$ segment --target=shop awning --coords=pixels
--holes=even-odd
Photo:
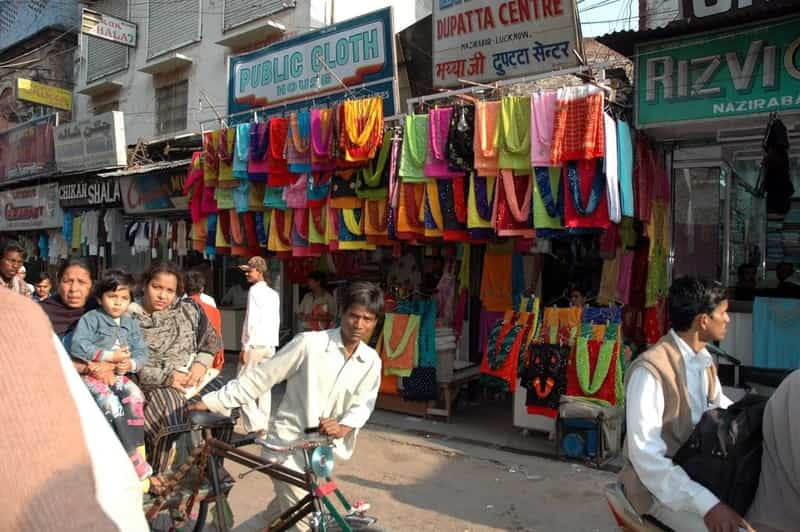
[[[184,166],[188,166],[191,162],[191,158],[173,161],[164,161],[116,171],[97,174],[101,177],[119,177],[142,174],[183,167]]]

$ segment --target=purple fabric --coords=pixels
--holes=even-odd
[[[450,169],[448,159],[448,136],[450,119],[453,112],[453,107],[448,107],[431,110],[429,114],[429,138],[427,156],[424,168],[425,177],[448,178],[465,175],[463,171],[454,171]],[[437,157],[437,151],[441,158]]]

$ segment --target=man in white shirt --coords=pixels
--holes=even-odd
[[[280,317],[280,299],[278,293],[266,284],[268,268],[264,258],[255,255],[244,265],[240,266],[251,286],[248,293],[246,312],[242,331],[238,373],[239,377],[248,370],[258,365],[263,359],[272,357],[279,343]],[[271,409],[271,390],[268,389],[242,406],[242,417],[244,428],[247,432],[256,432],[263,436],[267,430]]]
[[[627,438],[625,443],[626,463],[620,475],[626,495],[638,512],[651,516],[670,528],[679,532],[753,530],[745,520],[706,488],[693,480],[671,458],[687,439],[705,411],[718,407],[727,408],[732,402],[723,394],[713,360],[706,349],[707,342],[720,341],[725,337],[729,317],[727,313],[728,303],[724,289],[718,283],[685,277],[674,281],[669,293],[669,316],[673,329],[654,346],[635,360],[627,372],[626,401]]]
[[[334,451],[339,458],[348,459],[352,456],[358,431],[367,421],[374,409],[381,381],[381,360],[376,351],[364,343],[372,334],[383,307],[383,296],[379,288],[371,283],[360,282],[349,285],[341,298],[341,328],[299,334],[273,357],[254,366],[216,392],[205,394],[200,402],[190,408],[215,412],[227,415],[232,408],[243,405],[267,392],[277,383],[287,380],[286,393],[270,426],[266,441],[270,444],[282,447],[289,446],[302,439],[307,428],[317,427],[321,433],[334,439]],[[307,491],[279,481],[274,481],[277,503],[283,512],[307,495]],[[289,456],[277,456],[265,451],[268,457],[298,471],[303,469],[302,453]],[[307,530],[307,523],[298,526]]]

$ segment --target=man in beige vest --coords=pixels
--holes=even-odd
[[[674,281],[669,293],[669,316],[673,329],[658,342],[634,361],[626,374],[626,412],[627,434],[625,445],[626,462],[620,475],[627,498],[640,514],[650,516],[677,532],[736,532],[741,529],[752,530],[749,524],[730,507],[723,503],[705,487],[694,481],[671,458],[689,437],[705,411],[718,407],[726,408],[732,403],[723,393],[712,358],[706,349],[707,342],[721,341],[725,336],[729,318],[727,312],[728,303],[724,289],[719,283],[684,277]]]

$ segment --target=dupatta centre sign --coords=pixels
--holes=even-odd
[[[486,82],[538,74],[578,66],[579,60],[573,50],[582,55],[582,44],[574,0],[473,0],[469,2],[454,0],[434,0],[433,21],[433,84],[435,88],[445,88],[460,85],[459,80]]]

